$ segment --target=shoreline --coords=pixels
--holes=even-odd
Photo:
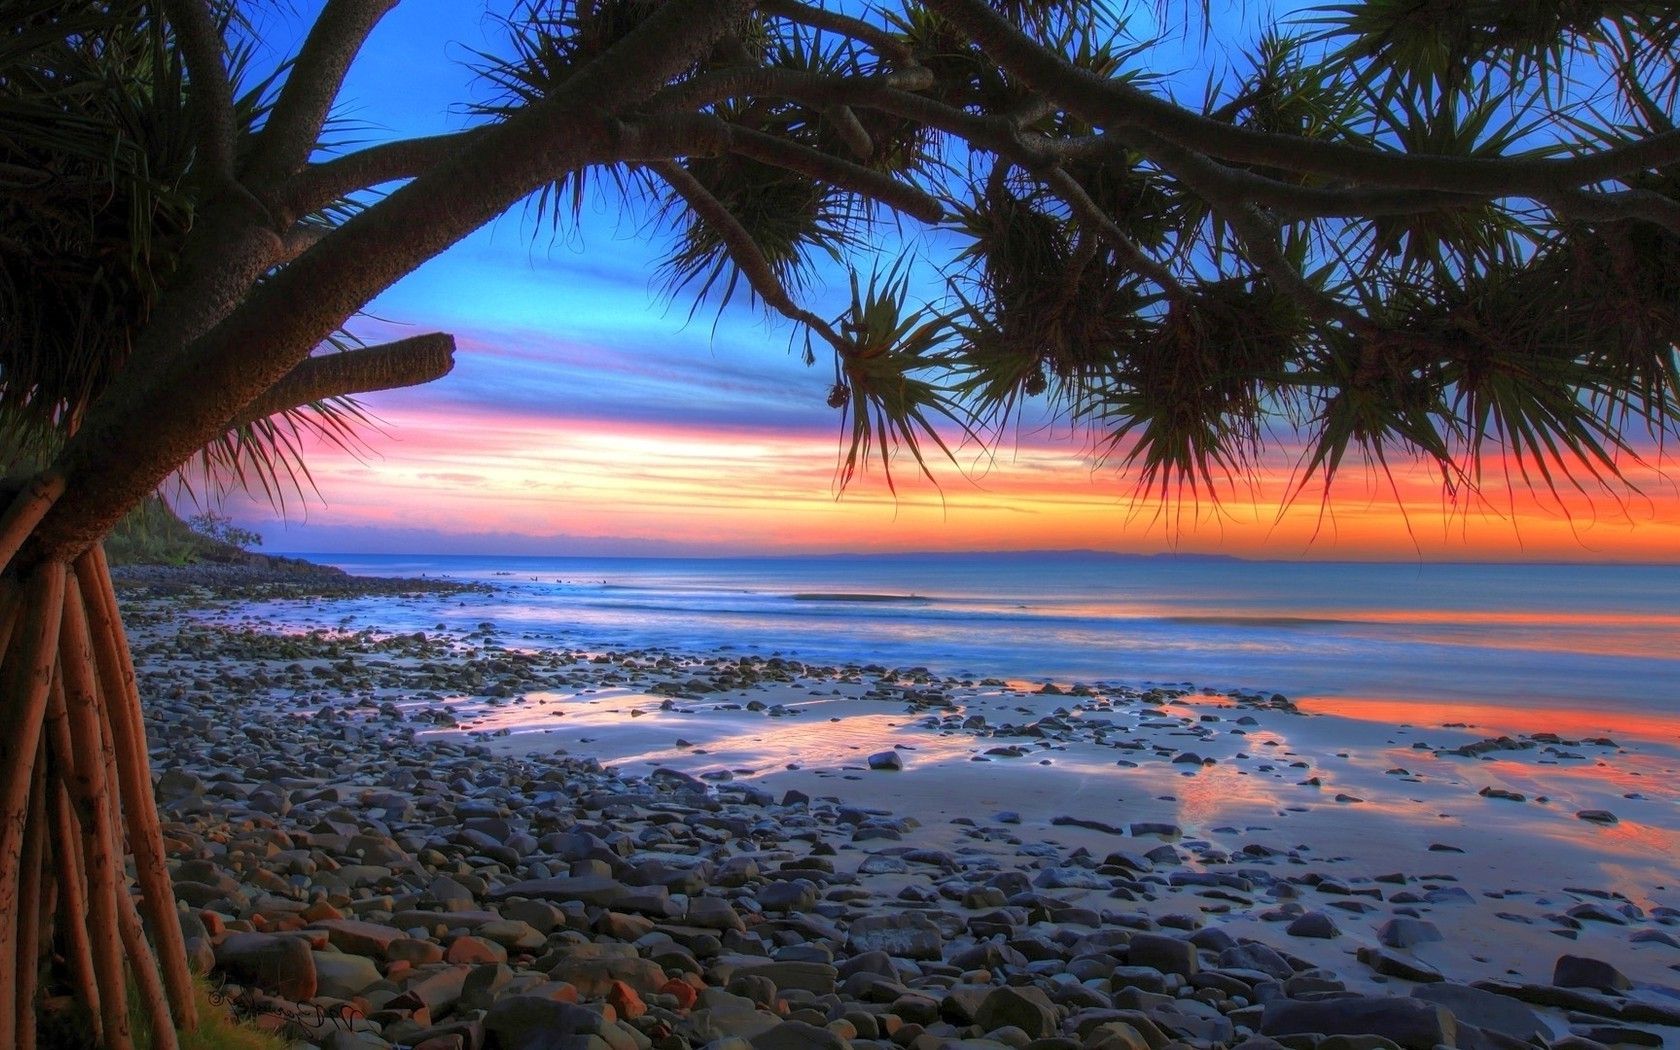
[[[822,844],[835,877],[806,907],[847,911],[855,889],[876,911],[907,908],[939,917],[944,948],[982,942],[972,924],[992,895],[946,897],[954,885],[978,891],[1007,870],[1096,928],[1145,926],[1176,936],[1195,926],[1255,940],[1333,978],[1349,994],[1391,994],[1413,987],[1398,974],[1502,982],[1532,999],[1551,986],[1553,962],[1566,953],[1600,959],[1648,990],[1632,1013],[1680,1024],[1680,998],[1663,1014],[1680,960],[1680,873],[1675,873],[1674,750],[1646,742],[1491,738],[1467,727],[1402,727],[1299,711],[1268,693],[1223,697],[1163,690],[1030,692],[1004,680],[957,680],[730,653],[686,657],[647,649],[605,654],[499,645],[494,627],[413,635],[283,633],[254,606],[215,606],[231,628],[196,626],[175,637],[176,599],[149,599],[132,615],[143,678],[153,685],[188,674],[254,682],[236,701],[240,721],[271,739],[329,726],[335,748],[474,756],[470,765],[492,779],[529,766],[565,768],[626,799],[621,830],[661,828],[658,797],[731,805],[774,827],[815,818],[820,833],[755,843],[750,853],[794,863]],[[1383,942],[1390,919],[1433,921],[1443,939],[1400,950]],[[557,874],[548,854],[495,853],[505,871],[485,878],[487,890],[535,870]],[[788,881],[774,878],[745,893],[715,884],[699,896],[732,898],[735,916],[764,918],[763,892]],[[363,794],[393,787],[376,766],[344,777]],[[1249,1029],[1262,1024],[1251,995],[1220,1017]],[[676,851],[687,862],[728,848],[702,838]],[[1553,1034],[1597,1026],[1542,1009]],[[193,741],[163,719],[175,753],[190,765]],[[384,822],[386,811],[339,807],[345,818]],[[903,857],[923,850],[943,858],[932,872]],[[1618,822],[1598,825],[1573,814],[1610,808]],[[897,755],[899,771],[871,770],[870,755]],[[1531,783],[1571,783],[1539,803]],[[1620,798],[1626,783],[1642,783],[1645,798]],[[1680,1039],[1680,1028],[1647,1027],[1659,1038]],[[1303,922],[1333,936],[1291,934]],[[1077,1014],[1058,1001],[1058,1027]],[[1095,991],[1115,1003],[1113,978]],[[436,813],[428,834],[447,837]],[[679,863],[655,845],[660,864]]]

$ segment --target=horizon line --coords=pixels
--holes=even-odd
[[[1606,558],[1589,559],[1537,558],[1433,558],[1421,555],[1415,558],[1353,557],[1256,557],[1212,552],[1136,551],[1110,551],[1091,548],[1001,548],[980,550],[843,550],[797,553],[596,554],[584,553],[499,553],[479,551],[386,552],[329,550],[259,550],[252,553],[302,559],[331,557],[553,559],[649,561],[716,561],[733,560],[786,561],[802,559],[939,558],[1015,558],[1053,556],[1103,558],[1122,560],[1187,560],[1276,564],[1613,566],[1680,567],[1680,558],[1670,561]]]

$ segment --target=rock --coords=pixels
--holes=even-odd
[[[1379,974],[1420,982],[1438,982],[1444,979],[1440,973],[1422,960],[1373,947],[1361,947],[1357,953],[1357,958]]]
[[[685,924],[707,929],[740,931],[745,929],[742,920],[727,900],[715,897],[691,897],[684,919]]]
[[[1454,983],[1443,982],[1424,985],[1413,990],[1413,997],[1438,1004],[1451,1010],[1458,1022],[1523,1040],[1529,1040],[1549,1034],[1549,1029],[1533,1010],[1513,999],[1482,989]]]
[[[815,907],[818,897],[818,886],[807,879],[790,879],[769,882],[758,890],[755,898],[762,909],[768,912],[804,911]]]
[[[850,1050],[851,1043],[834,1032],[811,1024],[796,1020],[788,1020],[752,1037],[748,1041],[753,1050]]]
[[[810,992],[815,995],[826,995],[834,993],[838,979],[838,969],[833,965],[816,962],[786,961],[765,962],[738,966],[733,969],[733,976],[760,976],[768,978],[781,990],[801,990]]]
[[[869,767],[873,770],[894,771],[903,770],[903,759],[896,750],[888,750],[869,755],[867,760]]]
[[[381,979],[381,974],[373,961],[362,956],[346,954],[341,952],[313,952],[317,981],[317,995],[331,998],[350,999]]]
[[[635,988],[622,981],[613,981],[605,998],[607,1002],[614,1008],[619,1018],[626,1020],[634,1020],[647,1012],[647,1007]]]
[[[578,1050],[582,1047],[611,1044],[588,1043],[575,1037],[599,1035],[605,1022],[601,1015],[589,1009],[536,996],[509,996],[497,1000],[483,1019],[483,1026],[490,1046],[503,1050]]]
[[[250,984],[288,1000],[299,1001],[312,998],[317,994],[318,980],[314,957],[307,939],[295,936],[254,933],[232,933],[215,947],[215,966],[238,982]]]
[[[490,893],[491,898],[523,897],[544,900],[557,903],[574,902],[605,907],[612,906],[633,891],[611,877],[602,875],[585,875],[574,877],[566,876],[517,882]]]
[[[1058,1019],[1056,1008],[1042,990],[1031,986],[1012,987],[1008,986],[995,989],[986,995],[975,1015],[975,1023],[983,1030],[989,1032],[1006,1027],[1020,1028],[1031,1039],[1048,1037],[1057,1031]]]
[[[1633,986],[1630,979],[1609,963],[1587,957],[1566,954],[1559,957],[1555,963],[1552,985],[1566,988],[1588,988],[1611,992],[1625,991]]]
[[[1407,1050],[1433,1050],[1439,1044],[1454,1045],[1457,1040],[1457,1023],[1450,1011],[1438,1005],[1414,999],[1391,997],[1357,997],[1313,1002],[1279,999],[1265,1003],[1260,1026],[1261,1035],[1286,1036],[1313,1033],[1324,1035],[1379,1035],[1391,1040]]]
[[[1396,916],[1386,921],[1377,931],[1378,937],[1382,944],[1391,948],[1408,949],[1424,943],[1443,941],[1443,936],[1437,926],[1428,920],[1406,916]]]
[[[912,912],[893,915],[865,916],[853,922],[848,931],[848,946],[854,952],[882,951],[891,956],[917,960],[940,960],[943,949],[943,937],[938,927],[924,915]]]
[[[1085,1035],[1081,1050],[1151,1050],[1149,1042],[1135,1027],[1124,1022],[1114,1021],[1097,1026]]]
[[[1320,912],[1306,912],[1292,922],[1286,929],[1286,933],[1291,936],[1312,939],[1332,939],[1341,935],[1341,931],[1330,917]]]
[[[1613,825],[1619,823],[1619,819],[1611,812],[1606,810],[1589,809],[1576,812],[1577,818],[1584,821],[1606,825]]]
[[[1195,946],[1186,941],[1160,934],[1138,933],[1133,936],[1128,946],[1127,961],[1129,965],[1151,967],[1164,973],[1178,974],[1185,977],[1195,976],[1199,968]]]
[[[1296,971],[1285,958],[1273,948],[1261,943],[1246,943],[1223,949],[1218,956],[1219,967],[1226,970],[1235,969],[1257,971],[1279,980],[1288,980]]]
[[[494,963],[473,967],[462,982],[458,1001],[458,1009],[463,1011],[486,1010],[492,1006],[501,990],[514,980],[514,972],[507,965]]]
[[[327,930],[328,942],[343,952],[378,958],[386,958],[392,943],[407,937],[403,931],[386,925],[347,919],[320,920],[311,924],[311,928]]]

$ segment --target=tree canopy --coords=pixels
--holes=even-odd
[[[270,77],[253,72],[251,0],[11,0],[0,33],[0,431],[9,478],[0,479],[0,903],[0,1043],[32,1046],[49,918],[66,922],[68,978],[98,1044],[130,1046],[130,983],[158,1048],[196,1012],[152,788],[138,691],[100,541],[120,518],[195,457],[260,487],[283,482],[301,426],[348,434],[355,394],[433,380],[451,369],[453,338],[438,332],[371,347],[345,340],[345,326],[382,291],[523,200],[564,226],[597,185],[670,236],[664,271],[674,294],[744,300],[788,321],[809,362],[833,366],[828,398],[848,434],[847,476],[904,449],[921,465],[951,440],[991,432],[1034,398],[1086,428],[1151,492],[1207,491],[1278,443],[1304,442],[1303,479],[1417,455],[1438,464],[1448,485],[1476,485],[1490,463],[1541,487],[1616,482],[1632,460],[1680,431],[1680,128],[1680,8],[1665,0],[1343,0],[1243,43],[1246,57],[1195,90],[1164,74],[1144,24],[1212,32],[1211,5],[1134,7],[1049,0],[513,0],[496,6],[504,43],[475,58],[484,86],[458,131],[368,145],[342,140],[332,117],[348,71],[394,0],[321,0],[303,42]],[[916,299],[906,262],[878,259],[878,233],[903,223],[956,244],[933,302]],[[810,282],[840,268],[851,288],[837,315],[815,313]]]
[[[847,433],[846,476],[906,449],[920,466],[955,437],[986,437],[1034,398],[1086,429],[1148,491],[1210,491],[1275,445],[1303,445],[1300,481],[1421,455],[1452,485],[1475,485],[1490,462],[1540,486],[1607,482],[1674,432],[1680,411],[1680,136],[1671,117],[1680,83],[1680,13],[1664,3],[1354,1],[1314,8],[1267,29],[1193,91],[1159,69],[1155,33],[1213,33],[1212,5],[1153,5],[967,0],[885,3],[526,0],[494,8],[504,43],[472,58],[484,85],[459,132],[359,146],[336,145],[331,115],[349,66],[394,0],[325,0],[300,48],[269,78],[250,75],[250,30],[234,0],[30,0],[0,49],[0,175],[8,186],[0,251],[0,409],[64,446],[55,463],[72,492],[52,513],[74,548],[205,446],[221,469],[278,482],[298,425],[346,433],[357,391],[427,380],[448,369],[451,341],[443,334],[344,352],[343,325],[385,287],[522,200],[563,226],[598,186],[669,235],[663,276],[677,295],[744,300],[788,319],[808,361],[833,366],[829,398]],[[906,223],[939,230],[959,248],[940,264],[945,294],[920,302],[903,267],[870,251],[882,227]],[[850,303],[835,317],[807,307],[809,284],[836,266],[852,269]]]

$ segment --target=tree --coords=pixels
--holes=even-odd
[[[1247,467],[1280,427],[1306,439],[1305,474],[1334,475],[1350,452],[1380,468],[1393,453],[1430,457],[1451,483],[1474,484],[1491,451],[1535,485],[1612,483],[1645,439],[1672,436],[1680,411],[1680,134],[1669,119],[1680,84],[1680,14],[1668,3],[1348,0],[1292,36],[1276,30],[1194,103],[1175,101],[1102,4],[929,0],[877,10],[790,0],[520,0],[505,17],[510,57],[484,59],[499,96],[463,131],[333,153],[322,144],[347,69],[393,0],[325,0],[305,41],[274,83],[244,84],[238,9],[219,0],[32,0],[0,43],[0,178],[20,194],[80,200],[79,210],[6,209],[5,240],[65,266],[6,270],[0,409],[43,464],[0,503],[0,1032],[30,1046],[42,944],[56,924],[75,988],[105,1045],[127,1046],[126,986],[132,976],[160,1047],[192,1020],[181,944],[150,789],[138,698],[98,541],[125,512],[206,449],[229,469],[272,463],[287,447],[273,420],[329,419],[339,397],[434,379],[450,366],[448,335],[317,354],[374,295],[533,194],[561,222],[591,176],[672,224],[672,286],[726,300],[734,290],[793,323],[809,359],[833,361],[830,402],[850,424],[849,472],[904,448],[924,470],[923,449],[1002,420],[1037,396],[1095,429],[1147,487],[1200,490]],[[946,226],[965,246],[948,270],[951,304],[914,304],[901,270],[858,281],[840,317],[819,317],[798,301],[813,258],[856,256],[870,229],[900,220]],[[115,92],[167,124],[137,130],[96,101]],[[150,945],[121,873],[125,850],[135,860]],[[54,328],[42,294],[91,323]]]

